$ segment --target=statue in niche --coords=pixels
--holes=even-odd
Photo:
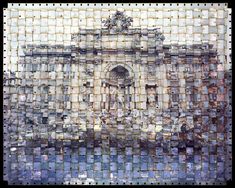
[[[120,108],[124,107],[124,103],[125,99],[124,100],[124,95],[120,94],[118,96],[118,108]]]
[[[109,91],[109,105],[110,109],[125,109],[130,108],[131,96],[130,91],[133,86],[133,79],[129,71],[125,67],[121,65],[116,65],[118,66],[114,66],[109,72],[106,82],[108,83]]]
[[[149,85],[146,86],[147,92],[147,105],[151,107],[154,107],[155,106],[157,101],[156,90],[156,86],[147,86]]]
[[[117,103],[116,98],[118,91],[116,86],[110,86],[110,109],[116,109],[117,107]]]

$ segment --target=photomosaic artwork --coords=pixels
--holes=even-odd
[[[4,180],[11,184],[106,184],[146,185],[171,184],[225,184],[232,179],[232,138],[231,107],[230,103],[231,93],[231,20],[231,10],[225,4],[26,4],[8,4],[8,8],[4,9],[4,123]]]

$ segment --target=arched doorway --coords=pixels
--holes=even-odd
[[[134,77],[132,69],[123,64],[116,64],[118,65],[110,66],[108,69],[106,74],[106,78],[103,87],[104,85],[107,97],[106,105],[105,103],[104,108],[110,111],[114,111],[119,109],[126,110],[130,110],[131,106],[131,102],[133,102],[134,97],[133,92],[134,88],[133,85],[134,81]]]

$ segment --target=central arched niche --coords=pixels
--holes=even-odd
[[[118,66],[112,69],[109,74],[109,80],[116,85],[123,86],[127,85],[129,83],[130,79],[130,75],[128,70],[124,67],[120,65],[118,65]]]
[[[118,64],[112,64],[106,67],[105,72],[106,73],[105,78],[105,83],[112,85],[120,85],[118,86],[127,85],[133,84],[134,80],[134,72],[132,68],[128,65],[120,63]]]
[[[133,106],[134,98],[134,73],[132,69],[132,68],[127,65],[123,64],[117,64],[115,65],[111,65],[107,67],[105,71],[106,71],[105,80],[103,83],[104,91],[105,89],[106,99],[104,105],[103,103],[103,108],[107,109],[108,110],[115,110],[119,109],[126,110],[130,110],[131,106]]]
[[[120,65],[118,65],[118,66],[112,69],[110,73],[110,79],[124,79],[128,77],[129,77],[129,73],[127,69],[124,67]]]

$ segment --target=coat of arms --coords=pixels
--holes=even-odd
[[[102,21],[104,22],[104,26],[105,26],[110,30],[117,32],[122,32],[128,30],[128,28],[131,24],[132,21],[133,23],[133,19],[132,17],[128,17],[123,13],[125,12],[117,11],[110,19],[110,17],[106,20]]]

